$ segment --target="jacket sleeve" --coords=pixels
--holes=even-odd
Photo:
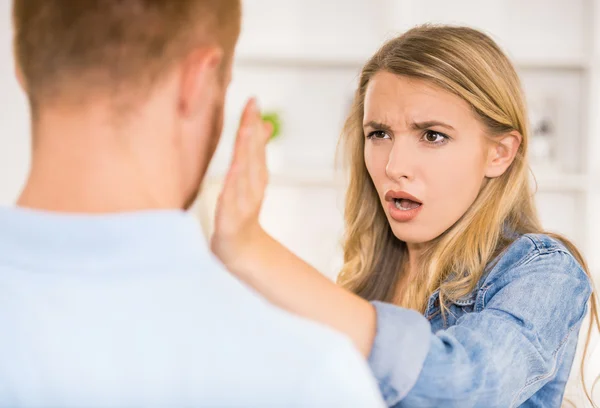
[[[570,337],[577,336],[587,309],[591,286],[587,276],[569,253],[559,250],[536,255],[485,285],[481,290],[484,304],[482,310],[462,315],[455,325],[434,334],[426,330],[427,322],[423,316],[420,320],[405,309],[388,304],[374,302],[378,315],[376,339],[369,361],[388,406],[409,407],[511,407],[520,405],[549,381],[555,374],[567,344]]]

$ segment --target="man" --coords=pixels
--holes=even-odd
[[[0,405],[14,407],[146,407],[150,406],[263,407],[380,407],[381,401],[366,365],[346,339],[326,329],[279,311],[235,280],[213,259],[194,218],[184,212],[194,199],[221,132],[224,100],[240,25],[240,0],[14,0],[15,47],[18,77],[30,101],[32,117],[32,167],[16,208],[0,209]],[[244,116],[256,119],[259,110],[251,103]]]

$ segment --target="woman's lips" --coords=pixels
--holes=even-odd
[[[390,215],[395,221],[402,222],[408,222],[414,219],[420,212],[423,206],[421,203],[417,207],[409,209],[401,209],[397,207],[395,200],[393,200],[388,203],[388,207]]]
[[[422,201],[410,194],[404,191],[397,191],[389,190],[385,195],[385,199],[388,203],[388,208],[391,218],[399,222],[409,222],[418,216],[423,206]]]

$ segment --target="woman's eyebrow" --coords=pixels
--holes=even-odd
[[[370,121],[362,125],[365,128],[371,128],[388,132],[391,132],[392,130],[391,126],[390,126],[386,124],[374,121]]]
[[[424,130],[433,127],[437,126],[446,128],[450,130],[455,130],[453,127],[445,123],[439,121],[435,121],[431,120],[433,121],[416,122],[412,123],[411,128],[415,130]]]
[[[439,121],[431,120],[432,121],[416,122],[411,123],[411,129],[416,130],[424,130],[433,127],[437,126],[446,128],[450,130],[455,130],[452,126],[443,122]],[[380,130],[390,132],[392,131],[392,127],[386,124],[380,122],[374,121],[370,121],[363,124],[363,128],[371,128]]]

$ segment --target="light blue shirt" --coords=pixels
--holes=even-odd
[[[358,407],[383,407],[383,402],[366,363],[346,338],[324,327],[293,316],[275,308],[233,278],[211,255],[195,219],[184,212],[164,211],[95,216],[63,215],[11,208],[0,209],[0,406],[9,407]]]

